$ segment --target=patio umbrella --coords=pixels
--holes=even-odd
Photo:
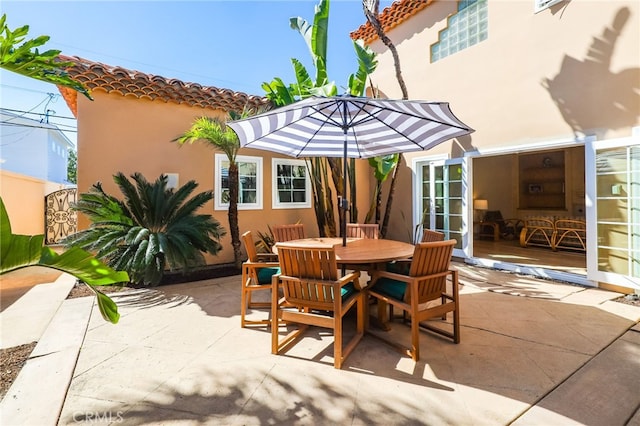
[[[332,97],[312,97],[248,118],[228,123],[238,136],[241,146],[271,151],[294,157],[343,157],[343,171],[347,168],[347,158],[366,158],[413,151],[426,150],[452,138],[468,134],[474,131],[455,117],[446,102],[431,102],[412,100],[395,100],[341,95]],[[343,245],[346,245],[346,220],[342,220]],[[344,199],[340,207],[347,211],[349,203]]]

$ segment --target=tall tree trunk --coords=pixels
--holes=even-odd
[[[394,168],[389,188],[389,192],[385,209],[385,213],[383,221],[380,232],[381,238],[384,238],[386,234],[391,213],[391,208],[394,196],[397,179],[397,174],[398,168],[403,158],[402,154],[400,154],[395,168]]]
[[[387,36],[379,20],[379,0],[362,0],[364,13],[368,21],[374,28],[378,36],[385,46],[391,51],[394,63],[396,78],[402,92],[402,99],[407,100],[409,97],[405,82],[402,76],[400,62],[396,47]],[[394,196],[397,177],[397,171],[402,159],[402,155],[400,155],[398,162],[393,172],[386,206],[384,219],[381,227],[380,234],[381,238],[385,237],[387,230],[391,212],[391,208]]]
[[[234,257],[234,266],[238,269],[242,268],[241,253],[240,247],[241,247],[239,228],[238,211],[239,189],[239,172],[237,164],[234,162],[230,162],[229,167],[229,203],[228,216],[231,238]]]
[[[358,211],[356,202],[357,198],[356,181],[355,182],[356,172],[355,159],[351,158],[349,162],[349,167],[348,174],[349,178],[350,198],[351,202],[350,209],[350,223],[358,223]]]
[[[324,236],[325,221],[324,220],[325,216],[324,203],[320,201],[325,199],[320,174],[319,176],[316,163],[316,159],[311,159],[306,162],[308,172],[310,177],[313,201],[314,211],[320,237]]]
[[[320,237],[335,236],[335,218],[333,206],[333,198],[331,189],[328,183],[328,178],[325,158],[312,158],[307,163],[311,179],[314,205],[314,209]]]
[[[326,160],[329,165],[334,186],[336,188],[337,196],[345,198],[346,197],[344,173],[346,173],[346,171],[343,172],[342,162],[342,158],[327,158]],[[339,225],[338,229],[343,229],[342,225],[346,218],[343,209],[338,205],[339,221]],[[334,222],[333,232],[332,236],[337,236]]]

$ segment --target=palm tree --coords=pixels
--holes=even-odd
[[[406,100],[409,99],[408,92],[402,73],[399,56],[396,47],[391,40],[386,34],[379,19],[379,0],[362,0],[363,10],[365,16],[376,32],[379,38],[390,51],[393,58],[396,77],[402,93],[402,99]],[[391,208],[394,197],[395,189],[397,181],[397,175],[398,167],[402,161],[402,153],[397,156],[396,164],[391,172],[392,176],[383,222],[380,232],[382,239],[386,234],[391,212]]]
[[[239,176],[238,165],[236,159],[238,151],[240,148],[239,141],[236,134],[231,128],[227,127],[225,122],[219,119],[207,117],[200,117],[195,120],[190,129],[174,140],[181,146],[187,143],[191,144],[197,141],[203,141],[213,148],[223,152],[227,156],[229,163],[229,201],[228,218],[234,256],[234,263],[236,268],[241,268],[241,253],[240,249],[241,245],[238,220],[239,180]],[[239,116],[244,117],[249,115],[249,111],[245,111]]]
[[[211,215],[194,213],[213,198],[213,191],[206,191],[189,198],[198,184],[192,180],[175,190],[167,188],[167,175],[161,175],[155,182],[149,183],[139,172],[132,175],[135,185],[120,172],[113,177],[124,197],[122,201],[104,192],[101,183],[94,184],[88,193],[81,194],[74,208],[88,217],[92,222],[91,226],[68,237],[63,243],[68,246],[76,246],[96,253],[96,257],[115,269],[127,271],[133,282],[149,285],[159,284],[167,266],[172,270],[180,269],[186,272],[193,267],[206,264],[203,253],[217,254],[222,247],[219,240],[226,232]]]

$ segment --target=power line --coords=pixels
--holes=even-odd
[[[58,126],[54,124],[50,124],[48,127],[43,125],[34,125],[14,123],[7,121],[0,121],[0,124],[7,126],[14,127],[20,127],[31,128],[51,130],[60,130],[58,131],[77,133],[77,128],[74,128],[70,126],[66,126],[72,128],[70,129],[51,128],[51,126]]]
[[[7,108],[0,108],[0,111],[4,111],[18,113],[34,115],[42,116],[46,115],[42,113],[30,112],[30,111],[36,108],[38,108],[36,107],[42,104],[40,102],[40,104],[33,108],[29,111],[19,110]],[[70,120],[76,120],[76,118],[74,117],[70,117],[51,114],[49,114],[50,119],[51,118],[56,118]]]
[[[34,93],[47,94],[49,93],[41,90],[39,90],[31,89],[23,87],[16,86],[5,84],[1,84],[0,82],[0,86],[3,87],[14,89],[31,92]]]

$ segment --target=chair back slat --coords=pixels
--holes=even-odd
[[[449,240],[447,241],[420,243],[416,245],[410,269],[409,276],[416,277],[431,276],[421,281],[418,287],[419,303],[433,299],[434,294],[440,294],[446,290],[446,280],[452,256],[453,250],[457,240]],[[407,291],[406,298],[410,298],[410,293]]]
[[[242,236],[243,243],[244,243],[248,258],[249,262],[258,262],[258,258],[257,251],[252,235],[252,231],[246,231]]]
[[[272,229],[275,241],[278,242],[284,242],[299,239],[305,239],[304,224],[287,224],[285,225],[274,225]]]
[[[287,302],[295,306],[302,306],[330,311],[334,310],[334,289],[338,274],[335,252],[333,247],[319,248],[312,248],[278,243],[277,247],[282,275],[280,277],[284,297]]]
[[[379,238],[379,224],[376,223],[372,224],[348,223],[346,226],[346,237],[356,238],[377,239]]]
[[[424,228],[422,237],[421,242],[429,242],[444,241],[445,235],[444,233],[437,231],[436,231],[429,229],[425,229]]]

